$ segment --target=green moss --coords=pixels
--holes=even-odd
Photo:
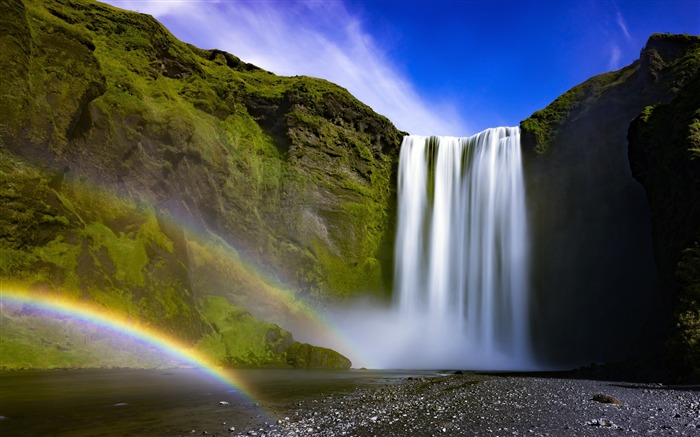
[[[197,343],[197,349],[201,352],[225,365],[242,366],[286,366],[285,357],[281,354],[293,340],[291,334],[282,330],[276,325],[258,320],[245,310],[230,303],[224,298],[219,296],[207,296],[202,299],[201,306],[204,315],[214,329],[214,333],[204,337]]]
[[[0,93],[8,113],[0,122],[0,268],[4,278],[28,287],[89,299],[114,312],[174,333],[190,343],[207,336],[224,361],[242,364],[284,362],[278,349],[288,335],[268,327],[265,349],[231,337],[214,339],[195,298],[215,292],[257,313],[280,319],[299,317],[300,301],[273,277],[288,279],[300,294],[324,299],[380,286],[377,250],[389,227],[387,210],[393,161],[384,151],[397,147],[401,137],[387,120],[330,82],[307,77],[282,78],[256,68],[225,52],[198,49],[180,42],[150,16],[128,12],[88,0],[12,0],[1,5],[0,37],[4,55],[0,61]],[[236,247],[204,241],[195,251],[182,232],[164,229],[161,219],[181,213],[202,229],[215,230]],[[330,239],[306,231],[301,218],[313,213]],[[240,328],[254,336],[263,331],[241,315]],[[275,266],[272,277],[256,272],[262,266]],[[219,258],[241,255],[237,263]],[[204,272],[219,275],[210,281]],[[311,251],[318,244],[319,259]]]
[[[696,137],[700,127],[700,110],[697,98],[700,93],[700,78],[696,74],[678,93],[670,103],[646,107],[630,126],[628,137],[630,161],[634,176],[644,185],[650,204],[654,229],[655,256],[663,288],[669,297],[678,297],[670,303],[675,306],[670,322],[670,336],[667,342],[666,355],[667,363],[679,381],[694,382],[700,381],[700,248],[697,244],[700,240],[700,199],[697,180],[698,141]],[[696,51],[700,52],[700,42]],[[698,63],[694,68],[700,68]]]
[[[535,151],[539,153],[544,153],[548,148],[552,139],[556,134],[557,126],[561,123],[574,107],[582,89],[577,87],[569,91],[558,98],[551,104],[545,108],[532,114],[531,117],[521,122],[521,129],[533,135],[535,140]]]
[[[693,247],[688,248],[683,251],[676,274],[681,292],[673,320],[674,326],[667,346],[668,350],[668,356],[674,369],[679,371],[686,381],[700,381],[700,245],[696,242]]]
[[[201,50],[178,41],[150,17],[76,0],[57,0],[50,4],[27,0],[35,43],[47,49],[33,57],[29,74],[39,98],[32,105],[32,144],[51,143],[60,156],[73,135],[85,135],[85,141],[99,143],[101,148],[114,156],[100,164],[119,173],[140,172],[144,166],[168,179],[179,173],[181,162],[208,168],[191,197],[211,193],[206,202],[215,212],[222,228],[246,245],[262,262],[285,265],[288,226],[300,209],[286,205],[296,192],[318,191],[342,198],[345,188],[354,191],[352,202],[365,204],[367,224],[357,222],[347,231],[359,236],[368,230],[366,241],[351,245],[350,259],[376,258],[378,245],[391,224],[386,221],[392,162],[377,151],[378,127],[388,129],[397,146],[400,136],[386,119],[375,114],[346,91],[329,82],[307,77],[282,78],[255,68],[224,52]],[[82,131],[72,133],[75,114],[91,114]],[[318,291],[328,278],[316,276],[307,283]],[[58,48],[69,53],[62,62],[49,61]],[[86,221],[103,221],[109,228],[116,217],[107,220],[82,217]],[[332,272],[304,265],[302,271]],[[310,247],[312,241],[300,241],[302,252]],[[294,157],[285,156],[287,146],[293,145]],[[84,90],[84,98],[75,99],[75,90]],[[117,246],[112,246],[110,254],[119,258]],[[40,114],[52,114],[48,125]],[[365,289],[369,284],[358,281],[357,289]],[[133,160],[122,158],[133,153]],[[324,148],[317,152],[309,146]],[[291,269],[284,274],[296,276]]]
[[[333,290],[336,296],[347,299],[354,296],[359,290],[364,291],[381,289],[382,271],[381,264],[374,258],[366,258],[358,260],[355,264],[348,264],[346,260],[340,256],[334,255],[327,252],[324,246],[319,245],[315,254],[318,260],[321,271],[321,277],[328,277],[328,287]]]
[[[700,108],[695,113],[695,117],[688,126],[688,132],[687,136],[688,146],[688,153],[690,159],[700,159]]]
[[[0,338],[0,369],[18,369],[37,368],[41,369],[95,367],[162,367],[180,364],[156,350],[151,349],[134,341],[84,323],[79,322],[68,317],[52,318],[26,314],[6,307],[0,310],[0,325],[3,334]]]
[[[145,246],[149,243],[161,248],[171,254],[174,252],[174,244],[163,232],[159,225],[158,220],[153,210],[148,210],[147,213],[146,222],[141,225],[136,233],[136,240],[141,242]]]
[[[311,369],[349,369],[352,363],[348,359],[337,352],[326,348],[315,347],[308,344],[303,344],[296,342],[289,347],[287,354],[287,360],[289,364],[296,368]]]
[[[673,35],[656,33],[650,37],[642,53],[641,60],[619,70],[598,75],[575,87],[566,92],[545,108],[534,113],[527,119],[521,122],[521,127],[526,138],[531,138],[536,152],[545,154],[556,137],[563,122],[575,119],[579,110],[593,107],[596,103],[607,91],[615,89],[621,90],[633,75],[637,74],[633,81],[647,81],[650,77],[658,87],[676,93],[688,82],[700,66],[700,45],[698,38],[692,35]],[[626,101],[633,103],[638,96],[626,95]],[[654,110],[649,106],[648,110]]]
[[[49,268],[40,270],[36,278],[37,282],[44,282],[59,286],[63,286],[69,289],[74,289],[78,287],[79,282],[79,278],[76,271],[77,265],[77,257],[81,248],[63,241],[63,237],[60,236],[46,245],[35,248],[35,253],[39,260],[52,265]],[[58,273],[60,280],[54,280]]]
[[[134,239],[131,235],[122,233],[118,236],[109,228],[103,224],[95,222],[90,224],[83,230],[82,234],[90,243],[90,249],[94,252],[99,252],[101,248],[106,248],[108,252],[110,261],[115,267],[114,279],[118,281],[122,281],[129,286],[142,286],[146,283],[143,274],[143,270],[148,263],[148,256],[144,247],[139,241]]]
[[[5,247],[0,247],[0,269],[3,278],[13,278],[16,280],[20,280],[25,279],[25,275],[30,272],[32,268],[38,261],[38,257],[34,254],[23,250],[19,250]]]
[[[640,120],[646,123],[647,123],[654,112],[654,109],[657,107],[653,105],[644,108],[640,115]]]

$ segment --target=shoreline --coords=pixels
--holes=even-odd
[[[258,436],[339,436],[470,435],[597,436],[606,430],[618,435],[700,435],[700,386],[670,386],[657,383],[636,383],[589,379],[572,375],[515,375],[476,373],[442,376],[406,378],[397,383],[371,388],[359,388],[350,394],[332,395],[296,403],[278,411],[279,419],[276,423],[257,428],[224,433],[219,435]]]

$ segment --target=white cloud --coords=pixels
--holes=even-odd
[[[622,52],[619,46],[615,44],[613,44],[610,49],[610,58],[608,64],[608,69],[613,70],[620,68],[620,61],[622,56]]]
[[[198,1],[166,0],[99,0],[105,3],[111,4],[120,8],[131,10],[151,15],[155,17],[163,17],[167,15],[183,15],[195,11],[197,6]]]
[[[627,41],[630,42],[632,41],[632,38],[628,30],[628,29],[627,25],[621,13],[618,11],[616,14],[616,20],[617,24],[624,35]]]
[[[141,11],[165,20],[173,32],[182,39],[205,48],[219,48],[230,52],[244,60],[280,75],[305,75],[323,78],[345,87],[356,97],[390,119],[399,129],[418,134],[454,135],[459,136],[470,134],[457,109],[457,105],[447,100],[435,102],[420,96],[410,80],[384,52],[357,16],[350,13],[342,2],[296,1],[284,2],[281,8],[279,2],[217,1],[161,1],[107,0],[106,2],[122,8]]]

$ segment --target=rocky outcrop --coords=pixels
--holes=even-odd
[[[387,289],[391,272],[381,266],[392,257],[388,230],[393,222],[391,181],[401,136],[391,123],[333,83],[307,77],[278,77],[219,50],[202,50],[180,42],[151,17],[84,0],[24,1],[3,2],[3,63],[7,64],[0,75],[2,99],[9,103],[7,116],[0,121],[0,142],[12,153],[68,177],[83,179],[153,205],[199,231],[217,233],[250,258],[293,283],[307,295],[319,298],[346,296],[358,291]]]
[[[350,360],[331,349],[314,347],[308,344],[304,344],[296,342],[287,349],[287,361],[293,368],[310,369],[348,369],[352,366]]]
[[[1,195],[9,199],[0,223],[0,253],[3,278],[30,287],[68,291],[129,313],[193,341],[212,332],[211,322],[198,306],[201,299],[214,293],[238,304],[250,301],[272,282],[285,282],[303,297],[319,302],[346,298],[360,291],[382,292],[390,286],[391,230],[393,221],[392,178],[401,135],[390,122],[334,84],[310,77],[279,77],[219,50],[202,50],[180,42],[152,17],[122,10],[90,0],[13,0],[0,4],[3,21],[0,25],[0,99],[4,104],[0,122],[0,143],[6,168]],[[233,275],[232,260],[215,265],[225,271],[221,280],[198,274],[213,240],[240,260]],[[246,278],[234,284],[231,277]],[[28,199],[38,189],[39,198]]]
[[[637,61],[621,70],[597,76],[571,89],[546,108],[521,123],[533,246],[533,297],[531,310],[534,315],[533,337],[540,355],[548,361],[565,365],[583,364],[587,361],[614,361],[661,351],[667,334],[667,308],[673,300],[661,289],[653,252],[651,217],[644,190],[632,176],[627,155],[627,134],[630,124],[646,106],[669,103],[698,73],[698,37],[656,34],[650,38]]]
[[[628,135],[629,143],[629,157],[633,175],[644,185],[650,205],[653,228],[654,256],[658,267],[664,299],[663,311],[666,318],[670,319],[670,335],[666,345],[666,364],[680,380],[700,382],[700,74],[696,74],[691,81],[680,89],[677,96],[669,103],[648,106],[631,124]],[[700,42],[695,49],[696,57],[700,50]]]

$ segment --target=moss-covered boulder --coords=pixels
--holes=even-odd
[[[230,366],[281,367],[286,366],[284,353],[294,341],[291,333],[283,330],[277,325],[259,320],[243,308],[230,304],[225,298],[216,296],[208,296],[202,299],[201,307],[205,316],[213,328],[213,332],[199,340],[196,348],[221,364]]]
[[[304,343],[295,342],[286,350],[286,359],[288,364],[295,368],[304,369],[338,369],[336,370],[349,369],[351,366],[351,361],[337,352],[327,348],[314,346]]]

